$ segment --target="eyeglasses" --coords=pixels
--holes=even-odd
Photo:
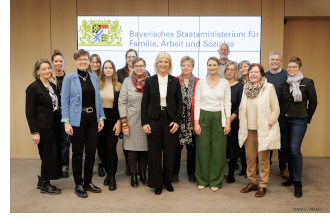
[[[290,66],[286,68],[289,70],[295,70],[299,68],[296,66],[290,67]]]
[[[259,74],[261,72],[259,71],[250,71],[249,74]]]
[[[145,67],[145,65],[135,65],[134,68],[141,68]]]
[[[96,65],[97,64],[101,64],[98,62],[91,62],[91,64]]]
[[[276,59],[272,58],[271,61],[281,61],[281,59]]]
[[[235,72],[235,69],[231,69],[227,68],[226,71],[233,72]]]
[[[87,59],[80,59],[76,60],[80,63],[83,62],[87,62],[89,60]]]
[[[131,59],[135,59],[137,57],[135,56],[129,56],[126,58]]]

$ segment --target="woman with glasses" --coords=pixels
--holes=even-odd
[[[75,65],[77,66],[77,70],[65,76],[62,88],[61,103],[62,101],[62,120],[65,124],[65,130],[67,134],[71,136],[72,148],[72,164],[75,187],[75,192],[78,197],[86,198],[88,195],[86,191],[90,191],[94,193],[100,193],[101,189],[92,183],[93,168],[95,160],[95,156],[98,138],[98,133],[103,129],[105,116],[103,109],[98,82],[98,78],[95,74],[88,72],[89,58],[89,53],[83,49],[79,49],[74,54]],[[83,156],[85,153],[85,158],[84,167],[83,166]],[[83,175],[82,168],[84,168],[84,177]]]
[[[199,190],[203,189],[207,186],[210,186],[213,193],[222,187],[222,183],[225,173],[226,158],[227,136],[231,130],[230,115],[231,117],[231,96],[229,83],[226,79],[220,78],[217,74],[220,64],[219,60],[215,57],[210,57],[207,62],[207,69],[210,75],[205,79],[198,81],[196,88],[195,99],[194,125],[196,136],[196,167],[195,174]]]
[[[40,193],[49,194],[57,194],[61,193],[61,189],[58,189],[57,187],[50,184],[50,180],[53,180],[61,178],[61,165],[62,129],[60,119],[60,103],[59,99],[60,97],[55,85],[49,82],[51,75],[51,63],[45,59],[41,59],[36,62],[34,68],[33,75],[36,80],[31,84],[28,87],[26,91],[26,116],[32,137],[33,142],[38,145],[39,153],[41,160],[41,176],[38,176],[37,188],[40,189]]]
[[[125,79],[120,92],[119,101],[119,109],[121,120],[122,127],[122,131],[124,135],[123,140],[123,147],[128,153],[128,158],[131,174],[131,187],[136,188],[139,186],[137,178],[137,169],[138,157],[140,158],[141,172],[141,180],[143,185],[148,185],[148,181],[146,175],[146,171],[148,159],[148,153],[147,134],[143,131],[141,121],[141,104],[145,83],[148,76],[147,72],[145,70],[145,62],[143,58],[136,57],[132,63],[134,71],[130,77]]]
[[[243,93],[239,109],[239,132],[238,136],[240,148],[244,143],[247,162],[247,177],[250,182],[246,187],[240,190],[241,193],[247,193],[253,190],[257,190],[256,197],[262,197],[265,195],[267,186],[269,181],[270,165],[270,150],[281,148],[280,141],[280,133],[278,121],[280,110],[275,88],[272,84],[268,83],[265,77],[263,65],[254,63],[249,67],[249,79],[244,86]],[[256,167],[257,156],[259,161],[259,170],[260,180],[258,189],[257,166]]]
[[[301,183],[303,163],[301,151],[301,146],[308,124],[310,123],[317,106],[317,96],[313,80],[305,77],[301,71],[302,69],[302,60],[298,57],[291,57],[288,62],[287,73],[288,71],[289,76],[286,81],[282,85],[281,118],[282,117],[284,121],[284,128],[281,127],[281,134],[282,146],[290,152],[290,157],[288,165],[290,175],[289,179],[282,184],[282,186],[290,186],[294,183],[294,193],[295,197],[300,198],[302,197],[302,185]]]
[[[239,107],[241,100],[243,88],[243,85],[237,81],[238,77],[238,72],[237,65],[232,62],[228,62],[225,69],[224,76],[228,81],[231,89],[231,114],[230,118],[231,124],[231,130],[227,137],[227,159],[229,159],[229,165],[228,163],[229,169],[226,183],[235,183],[234,173],[238,158],[242,159],[244,151],[239,147],[238,140],[238,132],[239,128],[238,113]]]

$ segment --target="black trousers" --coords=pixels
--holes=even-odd
[[[91,113],[87,113],[83,111],[81,114],[81,118],[80,127],[73,127],[73,136],[71,137],[72,147],[72,165],[73,171],[74,181],[76,185],[82,185],[83,183],[88,184],[92,182],[93,168],[95,160],[95,156],[98,138],[98,125],[95,111]],[[84,147],[85,149],[84,176],[83,179],[82,173],[83,163]]]
[[[137,169],[138,160],[139,160],[141,168],[141,172],[145,172],[147,167],[148,161],[148,151],[130,151],[126,150],[128,153],[128,159],[130,167],[131,174],[132,173],[137,173],[138,170]]]
[[[151,188],[158,188],[164,186],[170,186],[172,178],[178,139],[178,131],[172,135],[170,132],[171,127],[169,126],[172,121],[169,117],[166,110],[160,112],[158,119],[149,119],[149,124],[151,128],[152,133],[147,135],[148,143],[148,174],[149,178],[148,185]],[[162,164],[162,152],[163,154],[163,167]]]
[[[187,154],[187,174],[190,175],[194,174],[195,172],[195,159],[196,155],[195,142],[195,136],[194,134],[192,138],[193,142],[193,146],[189,145],[186,144]],[[178,142],[178,146],[177,146],[175,162],[174,168],[173,175],[178,175],[179,173],[180,168],[181,154],[183,147],[184,146],[179,143],[181,142]]]
[[[39,154],[42,161],[41,168],[41,179],[44,181],[52,180],[61,178],[62,170],[62,163],[61,159],[62,147],[63,138],[62,131],[60,115],[60,111],[55,111],[53,114],[53,118],[52,127],[49,129],[39,129],[40,139],[38,146]]]
[[[115,176],[116,172],[117,172],[118,158],[116,148],[118,140],[118,136],[115,135],[115,131],[113,131],[113,129],[114,125],[111,123],[115,123],[116,119],[115,121],[111,115],[112,109],[110,108],[104,108],[104,111],[106,119],[104,121],[104,126],[103,131],[99,132],[98,145],[98,150],[101,161],[105,169],[106,173],[110,176]]]

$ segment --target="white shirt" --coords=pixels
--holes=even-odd
[[[157,73],[159,86],[160,96],[160,106],[165,107],[167,106],[166,101],[167,92],[168,80],[168,74],[164,77],[163,77],[158,74]]]
[[[217,86],[212,89],[208,86],[206,79],[201,80],[197,82],[195,93],[195,103],[194,120],[199,120],[200,116],[200,109],[207,111],[216,112],[221,111],[222,119],[222,126],[225,127],[226,121],[226,117],[231,117],[231,91],[229,83],[226,79],[221,78]]]

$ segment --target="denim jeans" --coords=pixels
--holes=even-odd
[[[62,153],[62,166],[69,166],[69,160],[70,148],[70,144],[71,140],[69,135],[65,132],[65,129],[64,124],[66,123],[62,123],[63,129],[63,136]]]
[[[293,118],[282,116],[284,118],[283,129],[281,126],[281,147],[290,151],[290,158],[288,161],[288,165],[290,176],[293,176],[293,181],[301,181],[302,173],[303,161],[301,151],[301,146],[307,127],[307,118]]]

